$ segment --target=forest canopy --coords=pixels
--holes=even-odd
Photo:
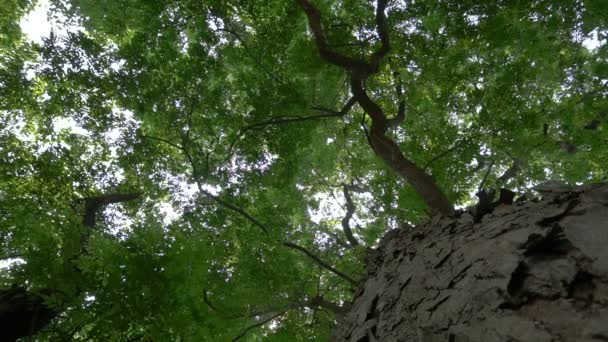
[[[446,215],[476,202],[477,191],[507,189],[530,194],[532,186],[548,180],[573,184],[599,182],[608,179],[608,8],[602,0],[531,0],[527,1],[393,0],[180,0],[176,1],[114,0],[52,0],[39,4],[29,0],[3,0],[0,16],[0,285],[5,296],[25,293],[48,310],[48,324],[28,330],[42,340],[111,341],[327,341],[331,327],[345,309],[365,271],[366,255],[390,229],[417,224],[436,213]],[[24,33],[28,25],[42,25],[45,20],[50,29],[37,41]],[[44,5],[43,16],[32,21],[31,13]]]

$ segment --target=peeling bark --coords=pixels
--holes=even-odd
[[[518,341],[608,341],[608,228],[608,184],[583,187],[557,187],[555,191],[542,191],[543,199],[509,204],[500,204],[476,223],[471,211],[460,212],[458,218],[435,217],[416,228],[402,228],[389,232],[370,256],[366,279],[360,283],[351,309],[339,322],[333,333],[334,341],[465,341],[469,342]]]

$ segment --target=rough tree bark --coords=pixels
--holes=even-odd
[[[541,188],[542,200],[520,201],[510,205],[501,204],[476,223],[468,210],[455,218],[436,216],[423,225],[390,231],[383,239],[378,248],[370,253],[366,279],[361,282],[351,309],[339,322],[333,333],[334,341],[451,341],[455,342],[532,341],[608,341],[608,184],[584,187],[568,187],[552,186]]]

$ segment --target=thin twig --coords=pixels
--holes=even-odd
[[[453,152],[458,149],[464,146],[469,142],[472,141],[478,137],[482,135],[482,133],[480,133],[467,138],[465,138],[458,141],[450,148],[430,159],[422,168],[423,170],[427,170],[433,162],[434,162]]]
[[[245,336],[248,332],[258,327],[260,327],[277,318],[285,314],[285,312],[280,312],[263,320],[247,327],[237,336],[232,340],[234,342],[239,340]]]
[[[356,102],[354,98],[350,98],[340,111],[338,111],[318,106],[311,108],[324,114],[320,114],[307,116],[299,116],[277,117],[271,119],[246,126],[240,129],[235,138],[230,144],[228,148],[227,157],[223,159],[225,163],[231,157],[236,144],[242,139],[244,135],[250,131],[263,129],[268,126],[284,124],[288,124],[306,121],[311,121],[339,117],[344,117],[350,110]]]

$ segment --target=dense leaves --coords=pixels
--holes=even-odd
[[[369,142],[370,117],[358,105],[346,106],[351,98],[347,72],[321,60],[303,10],[295,1],[185,0],[181,1],[51,0],[49,16],[54,26],[40,43],[29,41],[18,24],[35,5],[27,1],[9,0],[0,12],[0,256],[5,265],[0,280],[3,288],[25,288],[60,313],[39,335],[41,340],[71,339],[87,341],[126,340],[325,340],[339,310],[352,297],[353,285],[318,261],[357,280],[363,275],[365,247],[373,247],[385,232],[405,222],[417,223],[430,211],[413,188],[376,156]],[[608,159],[608,13],[601,1],[417,1],[390,1],[386,11],[392,49],[366,84],[366,90],[390,118],[397,115],[400,103],[405,104],[405,121],[387,131],[406,157],[425,170],[455,205],[469,205],[478,187],[528,190],[530,185],[550,178],[571,183],[606,180]],[[380,46],[372,1],[316,1],[330,49],[355,58],[367,57]],[[82,223],[85,199],[116,193],[140,194],[136,200],[108,205],[98,213],[94,231]],[[355,213],[347,222],[361,246],[352,249],[341,224],[348,210],[343,185],[350,185]],[[301,246],[309,255],[288,244]]]

